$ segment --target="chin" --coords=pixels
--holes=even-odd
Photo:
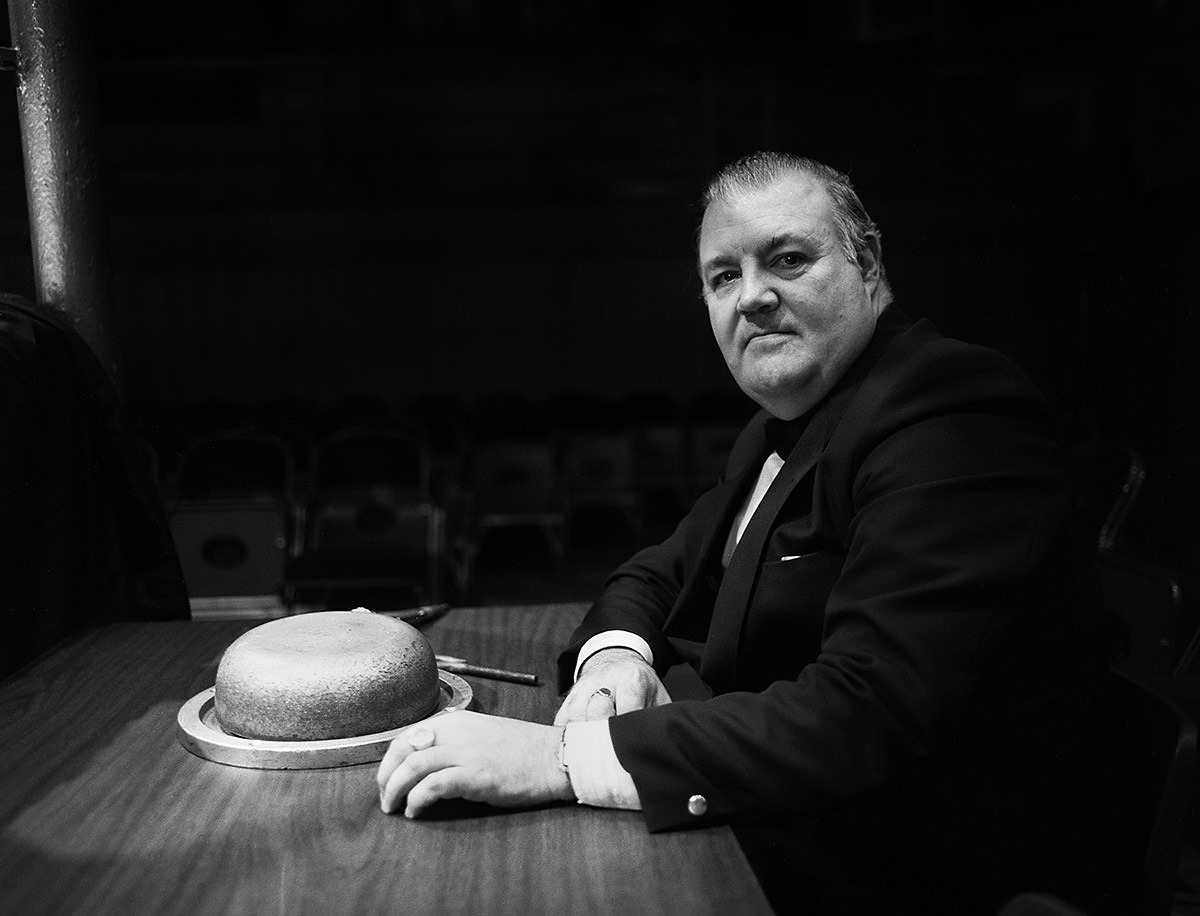
[[[756,403],[774,416],[786,420],[793,419],[801,415],[806,409],[801,399],[774,391],[765,392],[761,390],[742,387],[743,392]]]
[[[814,390],[811,378],[789,376],[781,378],[747,380],[739,383],[744,393],[774,416],[786,420],[795,419],[813,407],[823,394]]]

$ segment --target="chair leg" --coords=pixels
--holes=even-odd
[[[541,527],[547,543],[548,548],[556,564],[560,564],[564,561],[567,549],[566,544],[567,540],[565,523],[551,522],[546,522]]]
[[[462,601],[469,592],[473,578],[473,568],[478,546],[467,537],[456,538],[453,547],[450,553],[449,562],[456,592],[456,597]]]

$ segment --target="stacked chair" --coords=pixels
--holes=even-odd
[[[455,540],[455,583],[460,594],[469,593],[475,566],[487,538],[498,530],[527,529],[539,532],[554,563],[562,562],[567,550],[568,515],[556,448],[542,404],[519,396],[499,396],[483,400],[478,406],[470,457],[464,470],[463,495]]]
[[[469,417],[468,411],[458,398],[451,395],[423,395],[409,399],[400,411],[399,423],[422,429],[426,432],[432,458],[431,487],[435,500],[447,509],[448,515],[453,513],[452,507],[460,503],[465,460],[470,450]]]
[[[294,465],[288,444],[274,434],[250,430],[231,430],[199,435],[188,441],[179,456],[176,496],[167,505],[167,520],[181,560],[194,617],[236,606],[267,616],[284,613],[287,567],[299,523],[294,507]]]
[[[299,552],[290,565],[288,579],[289,603],[322,607],[361,603],[401,606],[405,603],[438,601],[442,596],[442,573],[445,560],[445,512],[434,499],[431,487],[432,452],[425,431],[414,424],[346,428],[328,435],[316,448],[304,515],[304,535]]]
[[[601,511],[616,512],[621,518],[639,541],[646,524],[643,517],[642,493],[637,484],[636,445],[633,423],[619,410],[619,405],[602,398],[577,392],[554,397],[550,406],[568,525],[573,525],[582,513]]]
[[[686,509],[691,502],[692,480],[689,468],[688,439],[682,409],[671,395],[658,391],[637,391],[625,396],[620,407],[621,415],[626,417],[633,431],[634,471],[635,486],[644,500],[668,501],[676,513]]]

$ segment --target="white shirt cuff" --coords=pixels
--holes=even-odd
[[[580,669],[585,661],[591,656],[604,649],[617,647],[631,649],[641,654],[648,664],[653,665],[653,653],[647,641],[633,632],[621,630],[610,630],[596,634],[585,642],[579,651],[574,671],[573,680],[578,680]]]
[[[632,777],[620,764],[612,744],[608,719],[583,722],[571,722],[566,727],[563,755],[572,787],[579,803],[599,807],[641,810],[641,801]]]

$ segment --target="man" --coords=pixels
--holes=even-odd
[[[416,815],[435,798],[457,795],[504,804],[576,798],[583,803],[641,809],[651,831],[733,821],[776,906],[810,912],[990,912],[1022,889],[1086,895],[1105,838],[1078,772],[1086,760],[1085,714],[1101,657],[1087,651],[1089,543],[1081,534],[1048,409],[1021,373],[999,354],[944,338],[927,322],[912,323],[895,305],[883,269],[879,234],[845,176],[821,164],[783,154],[759,153],[727,166],[708,187],[699,238],[699,275],[714,334],[737,384],[763,408],[735,442],[723,482],[701,497],[670,538],[639,553],[615,572],[560,661],[564,684],[572,684],[553,728],[456,716],[439,720],[415,742],[397,741],[380,766],[381,799],[389,811],[407,794],[407,814]],[[661,676],[681,662],[700,674],[702,697],[672,702]]]

